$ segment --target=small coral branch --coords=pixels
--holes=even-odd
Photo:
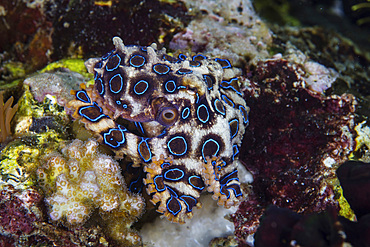
[[[4,104],[3,97],[3,92],[0,92],[0,143],[4,142],[11,134],[10,127],[10,123],[13,117],[18,109],[18,103],[12,107],[11,106],[14,100],[13,96],[8,99]]]

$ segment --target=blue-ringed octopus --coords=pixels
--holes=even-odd
[[[164,49],[158,50],[156,44],[149,46],[125,46],[120,38],[114,36],[113,41],[115,49],[99,59],[89,59],[86,63],[87,70],[94,74],[94,85],[81,84],[81,90],[72,92],[76,98],[67,104],[74,111],[73,117],[81,120],[86,128],[96,133],[101,142],[111,148],[118,158],[128,158],[136,167],[142,166],[147,175],[143,181],[153,204],[159,204],[157,210],[173,222],[184,223],[186,218],[192,218],[192,208],[201,206],[199,199],[201,193],[206,190],[213,193],[213,198],[226,208],[237,205],[242,197],[237,167],[239,163],[238,156],[239,148],[245,128],[248,124],[248,108],[243,98],[235,71],[228,60],[219,58],[212,59],[200,54],[189,57],[181,53],[175,57],[168,55]]]

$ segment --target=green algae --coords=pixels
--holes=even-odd
[[[344,196],[342,187],[338,184],[339,185],[334,186],[334,190],[337,196],[337,200],[339,204],[340,208],[339,215],[340,215],[352,221],[355,221],[356,217],[348,202]]]
[[[35,184],[34,174],[36,169],[39,167],[39,160],[44,154],[56,149],[63,140],[60,136],[60,134],[55,131],[49,131],[44,133],[17,139],[12,142],[2,150],[0,158],[0,189],[7,184],[12,184],[17,189],[25,189]]]
[[[75,58],[71,58],[67,59],[63,59],[56,62],[51,63],[41,70],[40,69],[39,73],[42,73],[54,70],[60,68],[67,68],[72,71],[82,74],[85,78],[86,77],[90,79],[93,79],[93,75],[87,72],[86,68],[84,64],[85,61],[83,59]]]

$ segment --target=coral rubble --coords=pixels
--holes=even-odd
[[[71,227],[85,223],[87,219],[92,213],[95,208],[98,208],[106,228],[107,233],[116,241],[127,246],[139,244],[141,239],[134,231],[130,229],[132,223],[141,215],[144,205],[143,199],[139,196],[132,195],[126,188],[118,164],[108,156],[99,153],[97,149],[98,145],[95,141],[90,140],[85,143],[79,140],[74,140],[72,143],[63,148],[62,153],[52,152],[45,157],[46,162],[37,170],[37,175],[39,184],[45,192],[46,196],[46,201],[49,207],[49,216],[52,221],[61,221],[68,226]]]

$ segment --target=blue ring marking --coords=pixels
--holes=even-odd
[[[174,63],[179,61],[177,59],[173,57],[168,55],[169,54],[165,54],[162,56],[162,60],[169,61],[167,62]],[[167,56],[171,59],[169,59],[165,56]]]
[[[228,191],[230,189],[234,191],[234,195],[237,197],[242,196],[242,194],[241,189],[239,195],[235,189],[231,187],[232,188],[228,188]],[[239,188],[240,190],[240,186],[238,186]]]
[[[138,68],[144,65],[146,60],[144,56],[136,54],[137,55],[133,55],[130,59],[129,62],[131,66]],[[142,64],[138,65],[134,65],[131,61],[134,57],[142,57],[143,59],[143,60]]]
[[[204,187],[198,187],[191,183],[191,179],[192,177],[201,178],[199,176],[193,175],[189,177],[188,180],[189,184],[193,187],[199,190],[202,190],[206,187],[202,186]]]
[[[168,201],[166,205],[167,208],[169,212],[175,216],[182,210],[182,208],[181,204],[175,196],[174,198],[171,194],[171,197]],[[176,201],[179,205],[180,209],[176,212],[174,212],[168,207],[168,203],[169,204],[171,200],[176,200]]]
[[[203,104],[202,103],[199,107],[198,105],[197,112],[197,116],[199,120],[203,123],[204,123],[208,122],[209,118],[209,112],[207,107]],[[207,113],[207,117],[206,120],[202,120],[199,116],[199,111],[201,107],[204,107],[205,108]]]
[[[226,185],[231,181],[235,180],[239,182],[239,178],[237,177],[235,178],[230,178],[224,183],[222,183],[222,185]],[[224,180],[228,178],[229,176],[233,175],[233,174],[238,172],[239,171],[235,170],[234,171],[227,175],[226,177],[222,178],[222,180]]]
[[[199,100],[199,95],[200,94],[196,93],[197,99],[196,100],[196,104],[198,104]]]
[[[174,80],[168,80],[165,84],[165,88],[167,92],[172,93],[176,90],[176,84]],[[168,83],[172,83],[174,88],[172,89],[174,90],[169,90],[168,87]]]
[[[184,137],[180,136],[176,136],[172,138],[170,139],[172,140],[168,141],[167,146],[169,150],[171,153],[172,154],[178,156],[184,155],[187,151],[187,143]],[[171,149],[169,145],[171,141],[175,140],[173,139],[178,139],[178,138],[182,139],[185,145],[185,149],[183,153],[179,154],[174,153]]]
[[[91,99],[90,98],[86,92],[87,91],[81,90],[76,93],[76,98],[81,101],[85,103],[91,103]],[[85,95],[85,97],[89,100],[87,101],[86,101],[78,95],[81,93]]]
[[[181,71],[181,69],[180,69],[176,71],[176,73],[181,75],[190,74],[194,72],[191,70],[183,69],[186,71]]]
[[[144,52],[147,52],[147,47],[143,46],[139,48],[141,49],[140,50]]]
[[[185,119],[190,115],[190,111],[189,107],[187,107],[183,109],[181,116],[184,120]]]
[[[214,166],[218,163],[215,161],[213,161],[212,164],[215,170],[217,167],[220,172],[223,166],[224,167],[226,164],[226,162],[222,160],[223,165]]]
[[[113,52],[115,50],[111,50],[113,51],[109,52],[102,57],[102,60],[105,60],[109,58]]]
[[[229,199],[231,194],[230,195],[230,190],[229,192],[227,188],[226,190],[228,194],[226,194],[222,191],[225,186],[221,186],[220,191],[220,193],[226,196],[227,198],[228,199]],[[232,189],[231,187],[230,189]]]
[[[142,178],[139,176],[138,178],[130,183],[129,188],[128,188],[130,192],[135,193],[141,193],[142,189],[142,186],[136,186],[136,184],[140,184],[138,183],[142,182]],[[132,187],[134,186],[135,187],[139,187],[139,190],[137,191],[133,191]]]
[[[228,199],[230,197],[230,192],[228,191],[229,189],[233,190],[234,191],[234,195],[237,197],[241,196],[242,194],[241,189],[239,194],[238,192],[237,194],[237,192],[234,188],[230,187],[231,188],[226,188],[226,189],[228,192],[229,194],[229,195],[226,195],[226,194],[222,192],[222,189],[227,185],[226,184],[222,185],[221,184],[220,193],[221,193],[227,196]],[[239,187],[240,190],[240,186],[238,184],[233,184],[236,185]]]
[[[141,140],[142,138],[141,142],[138,145],[138,152],[141,158],[146,162],[150,161],[152,158],[152,153],[147,142],[148,138],[143,138],[142,136]],[[144,142],[145,142],[145,144],[146,146],[149,151],[150,157],[147,159],[144,158],[141,153],[139,148],[141,143]]]
[[[235,107],[235,103],[225,95],[221,95],[222,98],[227,105],[229,105],[228,102],[231,102],[233,104],[232,107]]]
[[[206,59],[207,59],[207,57],[201,54],[197,54],[199,55],[194,55],[192,58],[192,59],[194,62],[196,58],[200,57],[203,59],[201,60]]]
[[[118,93],[122,90],[123,86],[123,79],[121,75],[119,74],[114,75],[109,81],[109,83],[110,91],[113,93]],[[116,91],[112,90],[111,83],[112,80],[114,80],[112,79],[116,77],[119,76],[121,80],[121,84],[120,89]]]
[[[162,177],[163,179],[163,176],[162,175],[158,175],[153,178],[153,179],[156,190],[159,192],[165,191],[167,187],[166,186],[165,184],[164,187],[163,189],[159,189],[157,186],[156,182],[155,182],[157,177]]]
[[[104,142],[106,144],[112,147],[112,148],[116,148],[120,146],[122,145],[120,144],[124,144],[126,139],[124,134],[124,130],[120,128],[120,126],[117,127],[119,128],[110,129],[109,132],[103,134]],[[106,139],[108,135],[110,135],[111,132],[115,130],[119,130],[121,132],[122,136],[122,141],[118,142],[117,141],[117,145],[112,145],[111,143],[107,142],[107,139]],[[114,138],[109,139],[112,141],[113,139]]]
[[[161,134],[158,135],[157,138],[162,137],[167,134],[167,133],[166,129],[164,129]]]
[[[158,74],[162,75],[166,74],[170,71],[170,67],[168,65],[164,64],[157,64],[153,65],[153,67],[154,72],[156,72]],[[167,69],[167,71],[163,72],[162,73],[156,70],[155,67],[157,66],[165,66]]]
[[[215,61],[218,62],[218,61],[222,62],[226,62],[228,64],[224,66],[223,65],[222,69],[231,68],[232,67],[230,61],[226,59],[216,58],[215,57]]]
[[[126,108],[127,110],[128,106],[127,104],[123,104],[122,106],[125,110]]]
[[[95,80],[95,83],[100,83],[102,90],[102,91],[98,93],[101,95],[103,95],[105,90],[104,88],[104,84],[101,78],[99,78]]]
[[[135,94],[140,95],[144,94],[147,90],[149,87],[149,83],[148,82],[144,80],[141,80],[139,81],[135,84],[134,89]],[[146,87],[144,91],[140,93],[139,94],[136,90],[136,86],[140,83],[142,83],[142,82],[146,83]]]
[[[135,125],[137,129],[139,129],[143,135],[145,133],[143,128],[141,122],[134,122]]]
[[[169,166],[167,167],[171,166],[171,163],[167,162],[163,162],[161,165],[162,170],[164,167],[165,166]]]
[[[241,96],[242,96],[242,93],[240,92],[230,84],[233,82],[231,81],[238,80],[237,78],[233,78],[229,81],[222,81],[220,85],[221,88],[227,89],[231,89]],[[222,86],[222,83],[226,83],[229,85],[227,86]]]
[[[98,68],[102,68],[102,64],[103,66],[102,61],[100,61],[96,63],[94,67],[95,68],[100,69]]]
[[[243,119],[243,123],[246,124],[249,122],[248,116],[245,116],[245,114],[247,111],[244,106],[240,105],[239,108],[240,112],[242,113]],[[244,110],[245,111],[242,110],[243,108]]]
[[[201,149],[203,160],[204,158],[205,163],[207,162],[206,157],[204,155],[204,148],[207,143],[211,141],[215,143],[216,143],[217,147],[217,149],[215,153],[214,152],[213,156],[216,156],[219,151],[220,147],[220,146],[216,140],[212,139],[207,139],[209,140],[205,141],[202,147],[202,151]]]
[[[174,196],[172,197],[178,198],[178,194],[171,188],[166,186],[166,187],[170,192],[171,197]]]
[[[205,78],[209,77],[210,79],[211,80],[212,80],[210,76],[208,75],[203,75],[203,78],[207,85],[207,89],[210,90],[213,88],[213,83],[209,88],[208,86],[207,79]]]
[[[174,169],[171,169],[165,172],[163,176],[164,176],[165,179],[172,181],[176,181],[181,180],[184,176],[184,171],[181,171],[183,170],[176,168],[172,168]],[[172,172],[170,171],[180,171],[182,174],[180,178],[173,179],[171,178],[166,177],[168,172]]]
[[[80,108],[78,112],[80,113],[78,114],[92,122],[96,122],[102,118],[107,116],[104,114],[99,115],[99,116],[94,119],[93,119],[82,113],[82,110],[92,107],[99,107],[100,111],[101,112],[102,112],[100,107],[94,102],[94,105],[85,106]]]
[[[186,86],[178,86],[178,89],[186,89]]]
[[[121,57],[117,54],[113,55],[110,59],[114,58],[116,56],[120,59],[119,60],[117,64],[114,68],[109,69],[108,67],[108,63],[107,62],[106,70],[108,71],[112,71],[118,68],[121,62]]]
[[[189,63],[191,67],[200,67],[201,65],[202,64],[198,61],[190,61],[190,63]],[[197,64],[192,64],[192,62],[195,63]]]
[[[235,157],[239,152],[239,150],[237,145],[233,145],[233,152],[232,159],[233,161]],[[236,148],[235,151],[234,153],[234,148]]]
[[[222,112],[217,108],[216,104],[218,101],[222,102],[220,100],[216,98],[214,102],[214,106],[217,112],[218,112],[223,115],[225,115],[226,112],[225,107],[221,102],[221,104],[223,108],[223,112]]]
[[[237,123],[237,129],[235,133],[231,138],[234,138],[237,134],[239,130],[239,123],[238,119],[234,119],[229,122],[229,127],[231,123],[236,121]]]
[[[183,61],[187,59],[187,56],[181,53],[178,55],[178,58]]]
[[[116,100],[116,104],[119,105],[123,104],[122,103],[120,100]]]
[[[190,208],[190,204],[189,206],[185,199],[182,198],[190,198],[194,200],[195,201],[195,205],[196,205],[198,201],[193,197],[191,196],[186,195],[182,195],[181,197],[180,195],[180,199],[185,203],[187,207],[187,211],[190,212],[192,212],[192,208]]]

